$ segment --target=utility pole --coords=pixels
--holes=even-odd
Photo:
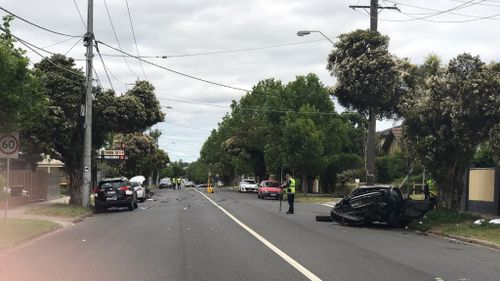
[[[84,37],[83,44],[87,47],[86,58],[86,80],[85,111],[83,154],[83,175],[82,198],[82,207],[89,207],[90,189],[92,177],[92,103],[92,80],[93,46],[94,39],[93,28],[93,0],[88,0],[87,32]]]
[[[372,107],[369,111],[368,126],[368,131],[366,147],[366,159],[367,181],[367,185],[374,185],[375,165],[376,139],[376,113]],[[399,10],[396,6],[390,7],[384,7],[378,5],[378,0],[370,0],[370,6],[351,5],[350,8],[355,9],[359,8],[364,9],[370,9],[369,13],[370,15],[370,31],[377,31],[378,21],[378,14],[379,10],[388,9]]]

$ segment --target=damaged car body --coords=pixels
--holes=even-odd
[[[369,225],[375,222],[386,223],[393,227],[399,227],[407,225],[413,219],[419,218],[434,207],[435,200],[427,195],[425,200],[412,200],[404,196],[399,187],[387,186],[365,186],[356,189],[334,206],[331,211],[331,219],[342,224],[353,225]]]

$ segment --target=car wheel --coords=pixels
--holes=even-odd
[[[133,205],[134,209],[137,209],[138,207],[138,203],[136,199],[134,202],[133,200]]]
[[[131,201],[128,205],[128,209],[129,211],[133,211],[134,209],[134,203]]]
[[[100,206],[96,204],[94,208],[94,212],[97,213],[101,213],[103,212],[103,208]]]

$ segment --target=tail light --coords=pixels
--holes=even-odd
[[[98,193],[102,191],[101,190],[99,187],[94,187],[93,191],[94,193]]]
[[[120,192],[121,191],[124,191],[129,190],[129,186],[121,186],[123,187],[119,187]]]

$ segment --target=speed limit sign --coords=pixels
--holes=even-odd
[[[14,133],[0,134],[0,158],[18,158],[19,148],[20,144],[19,139],[19,133],[17,132],[12,132]]]

